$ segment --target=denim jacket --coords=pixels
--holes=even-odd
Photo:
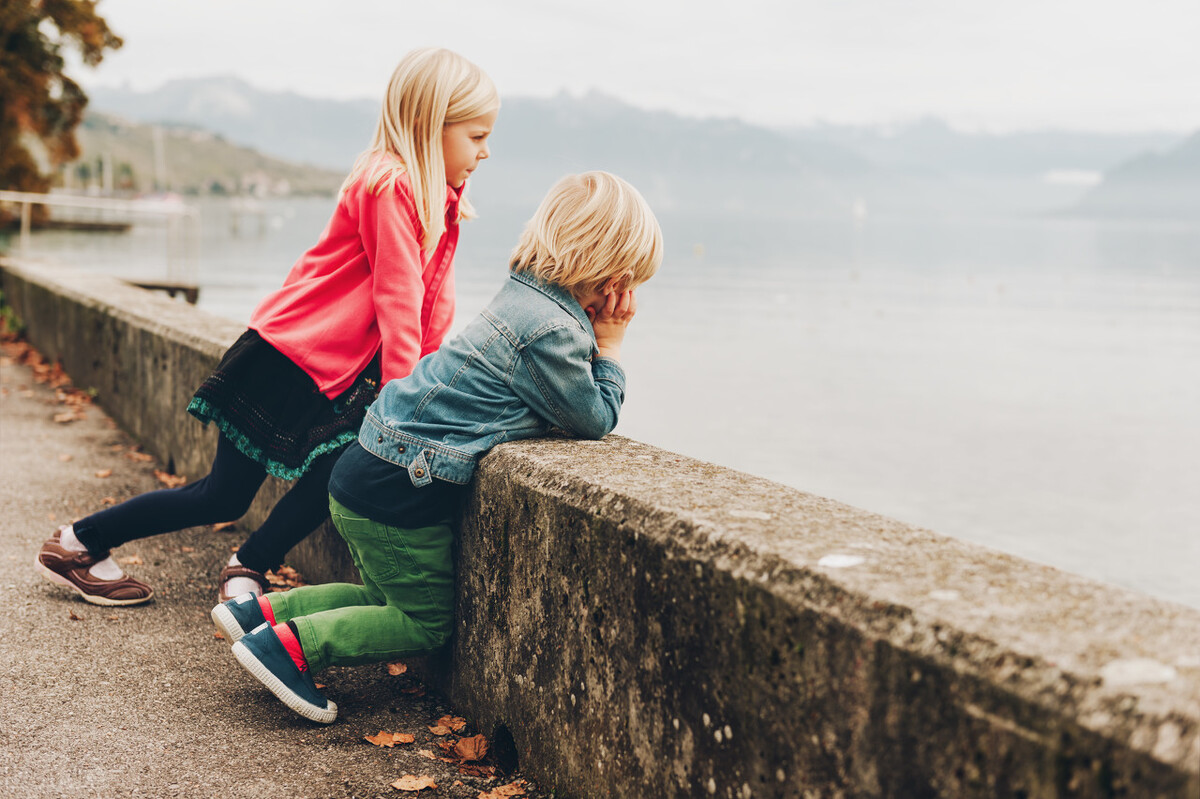
[[[389,381],[367,412],[358,440],[369,453],[406,469],[414,486],[428,485],[433,477],[460,485],[469,481],[479,458],[498,443],[544,435],[555,427],[582,438],[599,439],[615,427],[624,397],[625,375],[618,361],[596,355],[594,331],[577,300],[560,286],[542,282],[527,273],[513,273],[485,310],[456,337],[420,361],[410,376]]]

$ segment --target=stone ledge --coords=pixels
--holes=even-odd
[[[452,650],[422,667],[463,712],[513,746],[522,763],[566,796],[1091,796],[1200,797],[1200,611],[1146,597],[932,533],[812,495],[611,435],[599,443],[549,439],[502,445],[484,458],[460,524],[458,627]],[[156,453],[204,473],[212,442],[183,446],[199,428],[182,413],[187,397],[241,327],[110,280],[7,263],[0,270],[4,294],[28,324],[32,343],[63,364],[80,385],[98,387],[102,404]],[[345,575],[336,538],[313,536],[290,558],[307,574]]]

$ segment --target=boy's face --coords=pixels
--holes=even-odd
[[[443,129],[443,149],[446,179],[447,184],[454,188],[460,188],[479,163],[490,155],[487,142],[496,121],[498,112],[492,111],[487,114],[457,123],[445,125]]]

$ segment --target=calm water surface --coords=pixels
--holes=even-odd
[[[1049,219],[734,220],[660,215],[669,253],[660,274],[639,292],[639,313],[623,348],[630,386],[618,433],[1056,566],[1200,608],[1200,226]],[[332,200],[268,201],[262,225],[249,219],[231,236],[227,203],[204,202],[198,273],[203,309],[245,321],[259,298],[279,285],[295,258],[314,241],[326,222]],[[507,254],[532,208],[484,208],[482,219],[464,225],[458,260],[459,326],[484,305],[501,283]],[[155,277],[165,245],[163,229],[140,225],[126,235],[43,234],[34,240],[39,252],[63,261],[133,277]]]

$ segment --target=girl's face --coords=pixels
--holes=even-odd
[[[447,184],[456,189],[462,186],[466,179],[477,167],[480,161],[490,156],[487,142],[496,121],[498,112],[492,111],[484,115],[453,124],[448,124],[443,127],[443,149]]]

